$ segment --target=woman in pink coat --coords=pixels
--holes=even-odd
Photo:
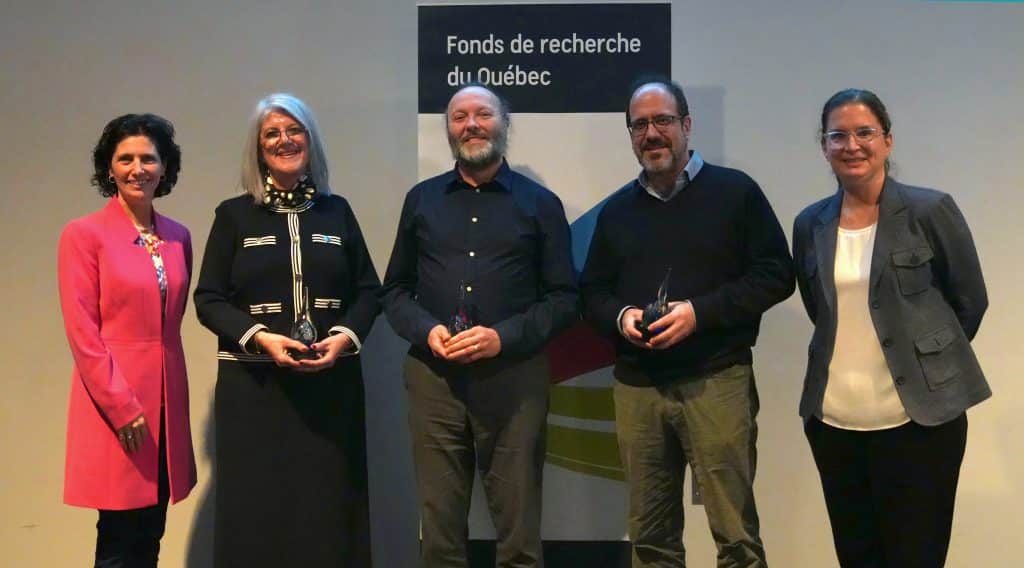
[[[128,114],[108,122],[95,148],[93,183],[102,195],[111,198],[105,207],[88,216],[70,221],[61,234],[58,255],[59,290],[65,328],[74,362],[68,416],[64,501],[68,504],[99,509],[95,566],[156,567],[168,502],[184,499],[197,481],[191,438],[186,370],[180,331],[190,280],[192,259],[190,234],[184,226],[153,211],[152,199],[168,194],[177,181],[181,151],[175,143],[173,125],[153,114]]]

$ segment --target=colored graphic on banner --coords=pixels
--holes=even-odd
[[[581,386],[559,384],[588,373],[609,367],[614,361],[615,351],[611,341],[595,332],[588,324],[580,323],[554,339],[546,348],[552,374],[547,447],[547,463],[582,474],[601,477],[617,481],[624,481],[624,473],[618,449],[614,426],[615,415],[610,384]],[[578,273],[582,271],[598,215],[607,198],[579,217],[571,226],[574,267]],[[569,424],[549,423],[562,417]]]
[[[643,74],[666,73],[670,68],[671,49],[669,23],[670,4],[593,4],[439,5],[419,7],[419,113],[440,113],[457,87],[468,82],[479,82],[498,88],[508,100],[514,112],[554,113],[569,112],[618,112],[622,110],[624,95],[635,78]]]

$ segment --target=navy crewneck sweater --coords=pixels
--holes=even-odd
[[[791,295],[794,289],[794,274],[785,236],[772,208],[756,183],[743,172],[706,163],[697,176],[677,195],[665,203],[652,197],[634,180],[616,192],[605,205],[599,216],[581,281],[586,317],[599,329],[616,337],[617,356],[615,376],[624,383],[640,385],[656,384],[719,370],[734,364],[750,363],[762,312]],[[654,352],[631,345],[617,332],[617,317],[626,305],[642,307],[653,300],[668,267],[672,268],[668,294],[669,301],[691,300],[698,322],[695,333],[669,349]]]

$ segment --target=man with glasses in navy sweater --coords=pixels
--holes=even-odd
[[[755,473],[758,401],[752,369],[752,353],[762,313],[794,292],[794,274],[785,236],[772,209],[758,185],[745,173],[707,163],[688,147],[692,124],[682,87],[668,79],[642,83],[633,92],[626,111],[627,128],[642,171],[608,200],[599,216],[581,282],[587,319],[616,338],[617,351],[614,394],[617,436],[630,490],[628,526],[634,567],[685,566],[685,551],[682,543],[684,467],[690,463],[718,550],[718,567],[766,567],[752,485]]]

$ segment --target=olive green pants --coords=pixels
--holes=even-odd
[[[633,546],[632,567],[685,567],[685,550],[682,542],[683,516],[683,484],[685,465],[689,463],[702,499],[716,546],[718,567],[766,567],[752,485],[755,476],[758,398],[750,365],[736,365],[726,369],[698,377],[686,377],[660,386],[638,387],[616,382],[614,389],[617,436],[629,486],[628,530]]]
[[[455,376],[442,376],[418,359],[407,356],[404,369],[409,403],[409,417],[420,506],[422,539],[420,564],[425,568],[463,568],[467,566],[467,520],[475,469],[479,472],[496,533],[496,565],[503,568],[543,566],[541,535],[542,476],[545,452],[546,419],[549,403],[549,368],[545,355],[538,356],[492,372],[472,372]]]

